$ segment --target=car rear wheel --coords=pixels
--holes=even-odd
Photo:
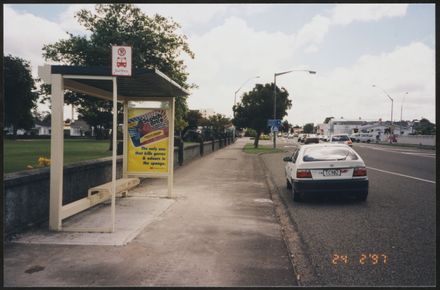
[[[368,196],[368,191],[364,192],[358,193],[357,198],[359,201],[366,201]]]
[[[293,201],[298,202],[299,202],[303,201],[303,197],[302,194],[301,194],[293,188],[292,189],[292,195]]]
[[[290,183],[288,179],[286,179],[286,183],[287,189],[292,189],[292,184]]]

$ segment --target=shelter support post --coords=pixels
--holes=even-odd
[[[169,148],[168,153],[169,151],[168,166],[168,198],[175,198],[175,195],[173,189],[173,183],[174,161],[174,129],[175,107],[175,98],[170,98],[169,101],[170,114],[171,116],[169,122]]]
[[[129,139],[128,130],[128,101],[124,99],[123,104],[123,118],[124,116],[123,125],[123,178],[128,178],[127,170],[128,166],[127,152],[128,150],[128,137]]]
[[[51,151],[50,158],[51,162],[50,167],[50,202],[49,225],[50,230],[60,231],[62,227],[62,219],[61,215],[63,191],[63,166],[64,144],[64,123],[63,119],[64,103],[64,87],[62,75],[53,73],[51,81],[52,86],[51,103]]]
[[[116,188],[116,167],[117,145],[117,114],[118,116],[117,109],[117,79],[115,76],[113,79],[113,131],[112,129],[113,135],[113,139],[112,174],[112,189],[111,210],[112,228],[111,232],[115,232],[115,210]]]

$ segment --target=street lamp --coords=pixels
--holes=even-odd
[[[278,73],[274,73],[274,113],[273,118],[275,121],[276,117],[276,78],[277,76],[285,74],[296,71],[302,71],[307,72],[310,74],[316,74],[316,71],[306,70],[289,70],[291,71],[286,71]],[[276,146],[276,134],[277,133],[273,132],[273,147],[275,150]]]
[[[393,98],[391,98],[387,92],[382,88],[373,84],[372,87],[377,87],[381,89],[391,101],[391,125],[393,125]]]
[[[234,107],[236,104],[236,95],[244,85],[248,82],[253,79],[260,78],[260,76],[256,76],[251,78],[250,78],[243,83],[240,87],[240,88],[235,91],[234,96]],[[234,112],[234,118],[235,116],[235,110]]]
[[[409,94],[407,93],[409,92],[405,92],[402,100],[401,106],[401,110],[400,123],[400,127],[399,125],[400,130],[399,135],[403,134],[402,133],[402,129],[401,128],[403,119],[402,121],[402,117],[403,105],[405,99],[405,95]]]

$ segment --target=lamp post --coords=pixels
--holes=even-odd
[[[307,72],[310,74],[316,74],[316,71],[306,70],[289,70],[291,71],[286,71],[278,73],[274,73],[274,109],[273,118],[275,121],[276,117],[276,78],[277,76],[285,74],[296,71],[302,71]],[[276,135],[274,131],[273,134],[273,148],[276,149]]]
[[[393,101],[394,101],[384,89],[374,84],[373,83],[372,87],[377,87],[381,89],[391,101],[391,124],[393,124]]]
[[[240,87],[240,88],[235,91],[234,96],[234,107],[236,104],[236,95],[244,85],[248,82],[253,79],[260,78],[260,76],[256,76],[251,78],[250,78],[243,83]],[[235,116],[235,110],[234,112],[234,118]]]
[[[393,101],[394,101],[384,89],[374,84],[373,83],[372,87],[377,87],[381,89],[391,101],[391,126],[390,135],[393,134],[394,134],[393,121]],[[390,138],[390,142],[391,144],[391,140]],[[392,129],[392,133],[391,131]]]
[[[399,134],[400,136],[402,132],[401,128],[403,119],[402,118],[403,104],[405,99],[405,95],[409,94],[407,93],[409,92],[405,92],[402,100],[401,106],[401,110],[400,123],[400,130]]]

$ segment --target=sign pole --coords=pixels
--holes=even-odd
[[[112,192],[111,209],[111,213],[112,225],[111,232],[115,232],[115,208],[116,186],[116,166],[117,144],[117,79],[115,76],[113,79],[113,130],[112,128],[113,136],[113,147],[112,170]]]
[[[173,190],[173,183],[174,161],[174,128],[175,106],[175,99],[171,98],[169,101],[170,118],[169,119],[169,147],[168,152],[169,150],[168,163],[168,197],[171,198],[175,198],[175,196]]]

